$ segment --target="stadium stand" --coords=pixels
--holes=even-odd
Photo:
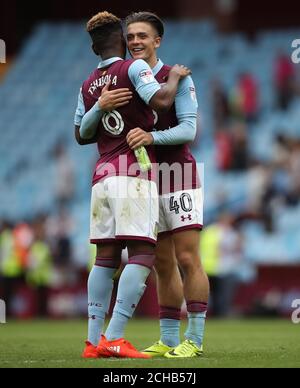
[[[94,67],[97,60],[89,48],[90,44],[81,23],[44,23],[37,26],[29,38],[0,85],[1,142],[0,147],[0,218],[16,222],[23,219],[30,219],[40,213],[52,213],[56,211],[55,186],[55,163],[52,152],[59,142],[63,142],[75,167],[76,191],[68,207],[76,225],[72,233],[72,241],[75,247],[74,251],[80,251],[80,246],[88,243],[90,182],[93,165],[97,156],[93,146],[79,147],[73,137],[73,119],[79,88],[83,79]],[[274,65],[279,50],[285,50],[287,55],[292,55],[291,43],[295,37],[300,35],[300,30],[270,31],[259,33],[254,41],[250,41],[242,34],[220,36],[211,21],[199,22],[167,22],[167,32],[161,54],[165,63],[173,64],[180,61],[192,68],[198,95],[200,117],[199,128],[200,134],[194,150],[197,160],[205,164],[205,210],[206,224],[216,220],[222,206],[237,215],[249,212],[249,205],[253,199],[251,180],[251,163],[245,171],[221,171],[216,162],[217,153],[211,94],[211,80],[217,77],[222,83],[228,96],[236,86],[238,78],[242,72],[250,72],[257,82],[259,91],[259,113],[256,121],[247,125],[248,150],[251,157],[258,163],[272,163],[276,136],[282,133],[296,141],[300,140],[300,101],[296,96],[285,112],[276,108],[276,94],[274,88]],[[298,225],[300,217],[299,196],[292,201],[281,199],[288,196],[289,174],[285,169],[275,168],[274,179],[281,171],[282,175],[278,180],[278,195],[273,196],[274,204],[271,209],[273,224],[272,232],[268,231],[259,220],[249,220],[243,223],[246,256],[253,262],[295,263],[300,261],[300,233]],[[223,204],[220,206],[220,189],[223,194]]]

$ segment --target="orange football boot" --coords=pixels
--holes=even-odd
[[[88,341],[85,342],[86,345],[84,350],[82,354],[82,358],[98,358],[99,356],[98,357],[97,347],[92,344]]]
[[[107,347],[109,343],[104,335],[101,335],[101,338],[97,347],[96,346],[98,357],[101,358],[107,358],[112,357],[111,353],[110,352],[107,348]]]
[[[109,341],[103,336],[102,336],[101,340],[97,348],[98,354],[99,356],[103,357],[103,356],[123,358],[130,358],[149,359],[150,356],[142,353],[137,350],[130,342],[122,338],[117,340]]]

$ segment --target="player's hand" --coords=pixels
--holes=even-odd
[[[192,74],[191,70],[187,67],[183,65],[179,65],[177,64],[173,66],[170,71],[170,75],[174,75],[180,78],[181,79],[185,78],[187,76]]]
[[[134,94],[127,88],[122,88],[110,91],[109,88],[112,82],[108,82],[102,90],[101,96],[99,97],[98,102],[101,110],[104,111],[109,112],[120,107],[124,106],[128,104],[132,98],[132,94]]]
[[[134,150],[139,147],[142,146],[147,146],[153,144],[154,139],[153,138],[151,134],[151,133],[145,131],[140,128],[135,128],[130,131],[127,135],[126,139],[128,144],[130,148]]]

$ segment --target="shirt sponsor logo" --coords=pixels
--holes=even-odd
[[[192,221],[192,216],[190,215],[186,216],[188,217],[182,216],[181,217],[181,221],[183,222],[188,221],[186,220]]]
[[[145,71],[141,71],[139,75],[140,79],[146,84],[148,84],[154,81],[154,76],[151,70],[143,70]]]
[[[197,100],[195,88],[193,87],[188,88],[190,89],[190,94],[193,101],[196,101]]]

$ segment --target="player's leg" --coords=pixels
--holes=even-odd
[[[195,301],[200,299],[207,304],[209,292],[208,278],[202,266],[199,249],[200,245],[200,230],[188,230],[173,234],[174,239],[176,255],[179,265],[182,270],[184,277],[183,283],[184,289],[184,294],[186,301]]]
[[[124,337],[124,332],[127,322],[132,316],[140,300],[144,293],[146,286],[146,281],[152,269],[154,262],[154,245],[145,242],[131,241],[128,244],[128,254],[129,260],[121,275],[119,282],[116,303],[113,311],[113,315],[105,334],[106,338],[109,340],[119,339]]]
[[[202,266],[199,252],[200,238],[200,230],[188,230],[174,234],[175,251],[179,266],[182,270],[184,279],[183,281],[184,293],[187,305],[188,317],[188,327],[185,335],[186,341],[180,345],[172,352],[168,353],[168,357],[192,357],[200,355],[203,342],[206,315],[209,293],[209,285],[208,278]]]
[[[159,236],[155,252],[156,258],[155,265],[155,269],[157,280],[157,285],[158,299],[160,307],[169,307],[172,309],[180,310],[183,302],[183,292],[181,275],[179,271],[175,254],[175,249],[172,235],[168,235],[161,237]],[[160,316],[164,315],[161,310]]]
[[[122,248],[121,243],[117,241],[114,243],[104,243],[100,245],[97,245],[97,253],[95,263],[89,275],[88,282],[88,338],[85,349],[83,353],[83,358],[96,358],[99,356],[96,348],[100,340],[104,325],[106,315],[109,309],[113,287],[113,278],[120,265]]]
[[[148,354],[152,357],[158,357],[163,355],[178,345],[180,341],[180,326],[181,308],[183,301],[183,289],[181,276],[179,271],[175,254],[175,250],[171,232],[169,228],[167,215],[169,207],[169,196],[160,195],[159,200],[159,223],[158,228],[159,234],[155,254],[155,264],[157,291],[159,305],[160,327],[160,340],[143,350],[143,354]]]
[[[175,252],[178,263],[183,273],[184,295],[187,304],[188,316],[188,328],[185,334],[186,340],[175,349],[173,353],[169,352],[166,356],[194,357],[200,354],[203,341],[204,329],[207,307],[209,288],[208,279],[204,271],[202,266],[199,252],[200,248],[200,233],[203,223],[203,197],[201,188],[196,189],[179,191],[169,194],[168,216],[168,223],[173,233],[173,238],[175,246]]]
[[[181,308],[183,301],[183,288],[181,276],[178,267],[175,252],[173,240],[171,235],[166,234],[159,237],[155,253],[156,257],[155,262],[155,266],[157,285],[157,290],[159,306],[160,328],[160,340],[143,351],[144,354],[148,354],[152,357],[162,356],[180,343],[180,324]]]
[[[131,318],[146,288],[146,281],[152,269],[154,261],[154,246],[146,242],[134,241],[128,242],[129,261],[120,276],[116,301],[112,317],[107,328],[105,335],[98,347],[99,354],[106,356],[108,355],[116,357],[127,358],[149,358],[149,356],[141,353],[130,343],[124,339],[124,332],[129,319]]]
[[[88,298],[89,332],[88,341],[96,346],[100,339],[101,334],[103,331],[105,316],[109,309],[113,287],[113,278],[120,265],[122,248],[120,242],[114,243],[106,243],[97,246],[97,255],[95,263],[89,275],[88,282]]]
[[[135,350],[133,346],[123,339],[126,325],[128,321],[132,316],[144,292],[146,287],[145,283],[153,267],[155,257],[154,253],[156,242],[156,227],[158,220],[158,197],[155,183],[143,179],[128,177],[116,177],[110,179],[111,193],[117,185],[123,186],[116,191],[121,192],[123,187],[127,187],[128,191],[125,197],[117,197],[111,204],[114,210],[116,225],[116,238],[125,241],[128,249],[128,253],[129,261],[122,273],[119,281],[117,298],[112,317],[108,326],[105,336],[109,343],[107,347],[112,353],[112,355],[120,357],[126,357],[149,358]]]
[[[122,247],[120,242],[115,240],[114,224],[111,212],[105,195],[104,182],[100,182],[93,187],[91,205],[91,242],[97,244],[97,251],[95,264],[90,272],[88,280],[88,314],[89,318],[88,325],[88,340],[82,357],[97,357],[96,347],[100,339],[104,324],[105,316],[109,308],[113,284],[113,277],[120,264]]]

